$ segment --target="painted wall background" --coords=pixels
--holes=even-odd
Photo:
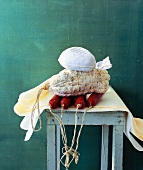
[[[114,67],[109,72],[111,76],[110,83],[118,93],[126,104],[131,110],[135,117],[143,118],[143,108],[142,104],[143,98],[143,65],[143,0],[79,0],[19,0],[0,0],[0,72],[1,76],[0,83],[0,106],[1,110],[0,127],[0,170],[46,170],[46,116],[44,112],[42,116],[43,126],[41,131],[33,135],[30,141],[26,142],[23,141],[25,133],[18,127],[22,118],[16,115],[12,109],[17,100],[20,93],[34,87],[53,75],[59,72],[62,68],[57,61],[58,57],[63,50],[71,46],[81,46],[86,48],[92,52],[96,57],[97,62],[109,55]],[[81,137],[79,151],[81,155],[79,164],[76,166],[72,165],[71,169],[86,170],[100,170],[100,147],[101,127],[85,127]],[[124,170],[143,170],[143,153],[135,150],[124,135]],[[69,138],[71,138],[72,128],[68,128]]]

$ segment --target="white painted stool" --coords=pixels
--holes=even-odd
[[[98,125],[102,125],[102,134],[101,155],[101,170],[107,170],[108,166],[108,143],[109,129],[109,125],[113,125],[113,129],[112,150],[112,170],[122,170],[123,168],[122,163],[123,165],[123,140],[124,120],[124,113],[120,111],[102,112],[90,112],[90,109],[86,114],[85,116],[84,125],[94,125],[92,126]],[[60,127],[58,122],[52,115],[48,109],[47,112],[47,170],[57,170],[57,168],[60,158]],[[74,125],[75,121],[75,111],[65,111],[63,115],[63,124],[66,125]],[[81,125],[81,123],[83,112],[78,112],[78,125]],[[60,116],[61,110],[54,110],[54,114],[55,113],[59,116]]]

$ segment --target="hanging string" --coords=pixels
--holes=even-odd
[[[44,89],[45,88],[41,88],[38,92],[37,97],[36,95],[36,100],[33,106],[31,114],[31,125],[34,132],[40,131],[42,127],[42,121],[40,115],[39,100],[39,98],[41,94]],[[34,124],[35,124],[34,119],[35,111],[36,109],[38,113],[38,117],[39,123],[40,124],[38,129],[35,129]]]
[[[61,116],[60,120],[62,127],[63,133],[62,137],[63,135],[64,139],[63,144],[64,142],[67,146],[67,139],[65,127],[62,120],[63,112],[64,111],[62,107],[61,110]]]
[[[61,158],[58,165],[57,170],[59,169],[60,163],[64,164],[62,165],[66,167],[66,170],[68,170],[68,168],[73,160],[74,158],[74,156],[70,162],[69,161],[69,156],[71,155],[73,156],[74,151],[75,153],[74,149],[68,146],[67,145],[67,139],[66,136],[65,127],[63,123],[62,118],[63,111],[61,108],[61,118],[59,118],[50,108],[50,111],[52,114],[59,122],[62,136],[62,139],[66,139],[66,140],[63,140],[64,147],[62,149],[63,156]],[[75,128],[74,130],[75,132],[73,133],[76,134],[76,129],[77,122],[76,118],[77,120],[77,116],[75,116]],[[66,155],[65,163],[63,163],[62,159],[65,157]],[[75,135],[74,135],[72,141],[75,141]],[[76,114],[77,114],[78,107],[77,107],[75,115]]]
[[[61,115],[60,117],[57,115],[50,109],[51,114],[55,117],[58,122],[59,122],[61,131],[62,139],[64,146],[62,149],[62,154],[63,154],[61,158],[60,159],[57,169],[58,170],[60,166],[60,162],[66,169],[67,170],[68,170],[68,169],[70,165],[73,161],[75,158],[75,163],[77,164],[79,159],[79,155],[80,155],[77,151],[79,144],[79,140],[81,133],[84,123],[84,118],[86,113],[90,108],[91,110],[91,107],[87,108],[84,112],[82,116],[81,125],[77,136],[76,143],[76,147],[74,150],[73,147],[75,143],[75,139],[77,128],[77,122],[78,116],[77,118],[78,108],[81,106],[77,106],[75,114],[75,123],[74,132],[71,145],[70,147],[68,146],[67,145],[67,138],[66,134],[65,127],[62,120],[63,113],[63,109],[61,109]],[[66,157],[65,159],[65,163],[62,162],[64,161],[62,161],[64,157]],[[70,156],[72,156],[72,158],[70,161]]]
[[[88,107],[90,108],[87,108],[83,114],[82,118],[82,122],[80,128],[77,138],[76,143],[76,151],[78,149],[79,141],[79,140],[81,133],[84,123],[84,119],[86,112],[92,108],[92,106]]]

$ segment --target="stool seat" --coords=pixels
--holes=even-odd
[[[107,170],[108,166],[108,143],[109,129],[109,125],[113,125],[112,144],[112,170],[121,170],[123,169],[122,165],[123,159],[123,141],[124,121],[124,112],[122,111],[116,111],[98,112],[94,112],[94,111],[90,112],[90,110],[86,112],[84,123],[86,129],[86,125],[93,125],[91,126],[101,125],[102,127],[102,133],[101,154],[101,170]],[[53,116],[48,109],[47,111],[46,109],[47,115],[47,170],[57,170],[58,165],[60,158],[60,128],[59,123]],[[62,118],[64,126],[65,125],[74,125],[75,123],[75,119],[74,114],[75,116],[75,111],[71,110],[65,110]],[[83,112],[81,109],[78,113],[78,125],[81,125]],[[54,113],[60,116],[61,113],[61,109],[58,109],[54,110]]]

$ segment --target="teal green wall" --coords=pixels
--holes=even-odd
[[[53,75],[57,73],[62,69],[57,60],[61,52],[68,47],[73,46],[81,46],[86,48],[92,52],[96,57],[97,61],[101,60],[109,54],[113,67],[109,72],[111,76],[110,83],[119,94],[135,116],[143,118],[143,108],[142,104],[143,98],[143,65],[143,0],[51,0],[0,0],[0,72],[1,76],[0,85],[0,106],[1,110],[0,127],[0,170],[46,170],[46,120],[45,113],[42,115],[43,127],[41,131],[33,135],[30,141],[26,142],[23,141],[25,132],[18,127],[22,118],[17,116],[13,111],[13,107],[17,100],[20,93],[34,87]],[[73,165],[71,169],[77,170],[100,170],[100,147],[101,127],[84,127],[80,142],[79,152],[81,153],[80,161],[77,166]],[[124,170],[143,170],[143,153],[135,150],[124,135]],[[71,126],[68,130],[69,134],[72,131]]]

